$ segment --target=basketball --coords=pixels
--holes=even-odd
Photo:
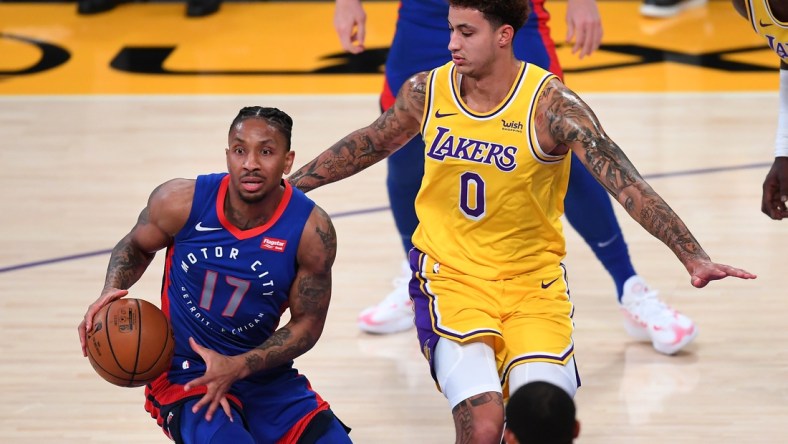
[[[144,300],[132,298],[122,298],[104,306],[94,317],[92,330],[87,333],[87,348],[89,360],[95,371],[105,380],[115,385],[125,387],[139,387],[151,382],[167,370],[174,352],[174,335],[170,324],[164,313],[156,306]]]

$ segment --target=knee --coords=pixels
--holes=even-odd
[[[503,433],[503,419],[499,422],[494,422],[490,421],[480,422],[473,427],[473,432],[470,440],[461,442],[485,443],[494,444],[500,444]]]
[[[500,444],[503,432],[504,422],[503,400],[500,393],[488,392],[471,397],[460,402],[453,410],[456,433],[456,442],[470,442],[482,444]]]
[[[474,420],[472,424],[456,424],[456,442],[459,443],[471,442],[477,444],[501,444],[501,439],[503,435],[503,420],[498,421],[479,419]]]

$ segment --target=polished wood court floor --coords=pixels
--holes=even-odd
[[[227,127],[241,106],[277,106],[295,117],[294,148],[299,166],[338,138],[375,118],[380,74],[184,75],[130,74],[108,67],[123,39],[130,44],[184,44],[184,52],[167,67],[174,71],[189,66],[253,69],[311,70],[321,54],[339,51],[332,30],[329,3],[225,4],[218,15],[199,21],[210,33],[198,36],[196,22],[183,18],[183,4],[129,4],[97,17],[75,17],[72,5],[0,4],[0,380],[0,442],[12,444],[53,443],[163,443],[168,442],[142,408],[143,390],[114,387],[100,379],[80,353],[76,327],[88,304],[100,294],[109,251],[131,226],[152,188],[167,179],[223,170]],[[692,317],[701,329],[697,340],[677,356],[665,357],[625,335],[610,278],[578,235],[567,225],[569,275],[575,308],[577,360],[583,382],[575,400],[582,425],[580,444],[725,443],[786,443],[783,423],[788,416],[788,297],[785,282],[788,221],[774,222],[760,213],[760,186],[771,162],[777,107],[777,70],[729,71],[668,61],[584,72],[581,67],[619,57],[612,48],[581,62],[564,53],[567,79],[596,111],[608,133],[619,143],[653,186],[681,216],[713,259],[758,273],[755,281],[724,280],[700,290],[691,287],[686,272],[669,250],[616,208],[636,267],[670,304]],[[453,428],[447,403],[434,386],[412,331],[388,336],[367,336],[355,328],[356,313],[385,296],[402,257],[384,189],[385,165],[380,164],[355,177],[309,194],[334,217],[339,239],[332,306],[321,342],[295,363],[343,420],[353,427],[352,438],[359,443],[452,443]],[[671,20],[649,22],[637,16],[637,2],[601,2],[608,44],[647,42],[658,49],[697,53],[760,45],[744,22],[733,21],[727,2],[715,2]],[[274,13],[286,13],[302,26],[285,37],[298,49],[314,43],[314,51],[252,60],[242,54],[247,45],[263,45],[249,29],[268,21],[278,29],[260,31],[264,37],[284,26]],[[19,74],[38,60],[38,53],[7,35],[24,36],[67,48],[72,57],[60,66],[31,75]],[[370,33],[371,45],[386,46],[396,5],[390,2],[370,2],[370,21],[382,24]],[[160,254],[130,294],[157,302],[163,260]],[[776,59],[765,50],[719,56],[751,66],[776,67]],[[554,36],[563,36],[562,2],[555,2]],[[139,19],[166,26],[142,32]]]

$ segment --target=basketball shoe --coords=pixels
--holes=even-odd
[[[376,305],[367,308],[358,315],[358,326],[364,332],[376,334],[389,334],[404,331],[414,327],[414,317],[413,304],[410,298],[408,288],[411,277],[411,270],[407,261],[403,261],[400,275],[395,278],[392,283],[394,288],[383,300]]]
[[[707,3],[707,0],[643,0],[640,11],[643,16],[655,18],[665,18],[672,17],[687,9],[703,6]]]
[[[625,329],[633,337],[640,340],[651,341],[653,346],[658,352],[668,355],[673,355],[693,340],[698,335],[698,330],[692,320],[673,309],[659,299],[657,291],[650,289],[642,278],[636,275],[625,282],[621,305],[625,318]]]

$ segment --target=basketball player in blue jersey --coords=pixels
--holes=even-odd
[[[657,351],[669,355],[678,352],[697,336],[698,330],[690,318],[676,311],[660,300],[657,293],[636,272],[629,255],[627,245],[607,193],[582,166],[576,157],[572,155],[572,165],[565,205],[566,218],[587,243],[613,279],[626,331],[637,339],[651,342]],[[394,101],[393,96],[410,76],[446,63],[451,59],[447,47],[449,35],[446,26],[447,0],[401,0],[396,31],[386,63],[385,84],[380,103],[382,111],[388,109]],[[406,255],[412,246],[411,239],[418,223],[413,204],[423,176],[423,139],[416,137],[388,159],[387,187],[392,211]],[[562,78],[563,74],[548,25],[549,15],[542,0],[530,0],[531,11],[527,23],[515,35],[513,45],[516,57],[541,67]],[[411,271],[405,261],[402,276],[395,279],[395,288],[383,301],[361,312],[358,319],[359,328],[365,332],[382,334],[398,332],[413,327],[413,312],[407,289]],[[572,50],[582,58],[598,48],[602,35],[601,20],[594,0],[568,0],[566,18],[568,29],[567,42],[573,41]],[[362,51],[366,17],[359,0],[336,0],[335,27],[345,50],[356,53]]]
[[[311,443],[331,444],[351,442],[344,426],[333,414],[327,402],[311,389],[310,382],[293,367],[293,360],[313,347],[322,334],[331,293],[331,269],[336,255],[336,234],[328,214],[281,178],[292,168],[294,153],[290,150],[292,118],[276,108],[248,107],[241,110],[230,127],[226,159],[229,173],[199,175],[196,180],[173,179],[155,188],[132,230],[113,248],[102,294],[88,309],[79,329],[83,355],[94,315],[102,306],[127,295],[129,289],[142,275],[158,250],[167,249],[162,292],[162,310],[169,316],[175,335],[175,353],[169,371],[147,386],[145,408],[175,443],[226,444]],[[289,308],[291,320],[279,328],[281,314]]]
[[[733,6],[741,15],[749,21],[755,32],[766,40],[769,46],[777,55],[780,59],[780,70],[779,103],[778,122],[774,153],[775,157],[771,168],[767,175],[763,185],[762,212],[775,220],[780,220],[788,217],[788,35],[788,3],[784,1],[768,0],[733,0]]]
[[[572,306],[564,261],[566,252],[561,220],[572,152],[640,225],[670,248],[691,276],[691,284],[698,287],[729,276],[750,279],[756,276],[738,268],[713,262],[674,211],[644,180],[619,147],[605,133],[592,110],[552,73],[516,59],[512,46],[514,34],[527,20],[529,9],[527,0],[449,0],[448,20],[452,60],[441,67],[412,76],[399,91],[394,105],[368,126],[352,132],[287,178],[300,190],[310,190],[350,176],[391,155],[420,133],[424,140],[424,178],[414,204],[419,220],[409,257],[413,275],[409,287],[420,348],[430,364],[433,377],[452,409],[457,443],[499,444],[503,433],[505,398],[516,389],[536,379],[554,384],[573,396],[580,384],[574,358]]]

